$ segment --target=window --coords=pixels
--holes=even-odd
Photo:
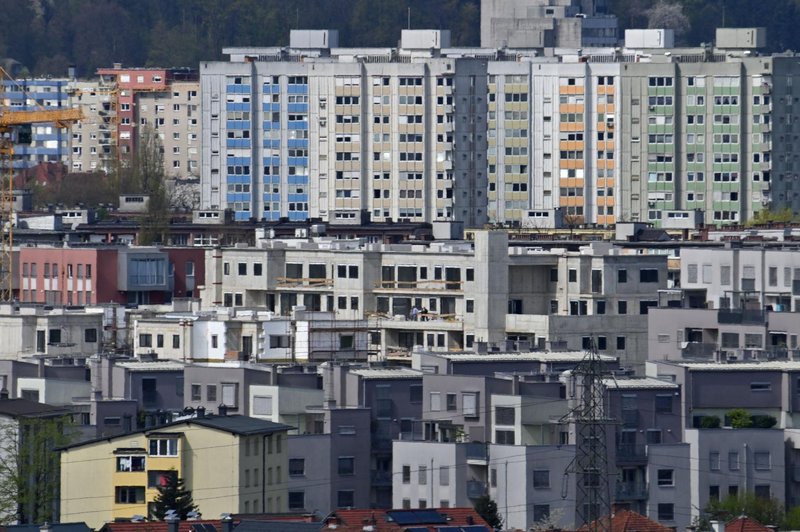
[[[402,483],[405,484],[409,484],[410,482],[411,470],[409,465],[403,465],[402,468]]]
[[[548,489],[550,486],[550,470],[533,470],[533,489]]]
[[[423,389],[422,385],[409,385],[409,401],[412,403],[421,403],[423,395]]]
[[[218,335],[211,335],[211,346],[213,349],[217,349],[218,347]]]
[[[757,498],[764,499],[771,499],[771,490],[770,485],[766,484],[767,485],[754,485],[754,493]]]
[[[263,264],[259,263],[255,263],[254,265],[253,263],[253,275],[256,276],[262,276],[263,274]]]
[[[288,491],[288,506],[289,510],[300,510],[305,508],[305,501],[304,492],[300,491]]]
[[[421,465],[419,466],[418,467],[418,484],[421,485],[427,485],[428,474],[427,473],[427,466],[425,465]]]
[[[479,417],[478,412],[478,403],[477,405],[478,393],[462,393],[462,402],[463,416],[466,418],[475,418]]]
[[[732,471],[736,471],[740,469],[739,462],[739,452],[733,451],[728,453],[728,468]]]
[[[658,269],[640,269],[640,283],[653,283],[658,282]]]
[[[118,504],[141,504],[145,502],[145,490],[144,486],[138,487],[118,486],[115,491],[115,502]]]
[[[238,384],[234,383],[224,383],[221,385],[222,391],[222,404],[230,408],[237,408]]]
[[[191,387],[191,400],[194,401],[200,401],[202,400],[201,393],[201,385],[199,384],[192,384]]]
[[[439,482],[440,486],[449,486],[450,482],[449,466],[440,466],[439,471]]]
[[[289,475],[290,477],[297,476],[305,476],[305,462],[304,458],[290,458],[288,466]]]
[[[336,504],[337,508],[352,508],[355,504],[355,496],[353,490],[339,490],[336,494]]]
[[[767,382],[753,382],[749,385],[752,392],[763,392],[771,390],[771,383]]]
[[[516,409],[513,407],[495,407],[495,424],[500,425],[515,425],[515,419]]]
[[[452,394],[448,393],[446,396],[446,403],[447,411],[456,411],[457,409],[457,394]]]
[[[621,300],[623,301],[618,301],[618,311],[617,313],[621,315],[627,314],[627,301]]]
[[[177,473],[173,470],[149,470],[147,473],[148,480],[147,485],[148,488],[156,488],[160,486],[164,486],[168,482],[170,477],[174,477]]]
[[[657,395],[655,398],[655,409],[656,413],[672,413],[672,403],[673,403],[671,395]]]
[[[577,270],[575,269],[569,269],[568,272],[568,281],[571,282],[577,282]]]
[[[441,411],[441,392],[430,392],[430,411]]]
[[[177,438],[157,438],[149,440],[149,456],[178,456],[178,442]]]
[[[271,416],[273,412],[272,401],[272,396],[253,396],[253,415],[266,416]]]
[[[716,471],[720,470],[720,453],[712,450],[709,454],[709,470]]]
[[[659,503],[657,511],[658,511],[658,521],[674,521],[674,504],[670,503]]]
[[[217,387],[218,386],[210,384],[206,386],[206,391],[207,401],[210,402],[216,402],[217,400]]]
[[[355,467],[354,457],[338,457],[338,475],[345,475],[349,476],[354,475],[354,465]]]
[[[626,283],[627,281],[627,270],[625,269],[619,269],[617,272],[617,282],[620,283]]]
[[[118,472],[138,472],[145,471],[145,456],[117,456],[116,460]]]
[[[755,451],[753,457],[754,455],[754,468],[757,470],[771,470],[771,455],[769,451]]]
[[[89,343],[97,343],[97,328],[88,328],[84,330],[84,342]]]
[[[533,519],[534,523],[544,522],[549,519],[550,515],[550,504],[533,504]]]
[[[152,347],[152,334],[146,333],[140,333],[139,336],[139,347]],[[53,335],[51,330],[50,343],[57,343],[52,340]]]
[[[626,337],[624,336],[617,336],[616,339],[616,346],[617,350],[624,350],[626,345]]]
[[[663,487],[669,487],[674,486],[674,469],[657,469],[657,480],[658,486]]]

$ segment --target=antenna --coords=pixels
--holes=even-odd
[[[603,371],[602,362],[596,348],[594,337],[583,359],[573,371],[578,389],[576,391],[578,403],[561,421],[575,425],[576,455],[564,473],[575,473],[576,493],[575,509],[576,513],[576,528],[586,525],[590,532],[610,530],[610,514],[609,465],[607,448],[606,427],[614,421],[605,416],[603,400]]]
[[[411,7],[409,6],[407,10],[407,29],[410,30],[411,28]]]

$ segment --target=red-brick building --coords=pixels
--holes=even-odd
[[[154,304],[170,302],[173,297],[197,297],[196,287],[204,283],[204,250],[200,248],[158,248],[114,246],[93,246],[89,247],[22,247],[19,252],[19,301],[27,303],[40,303],[54,305],[88,305],[104,303],[137,304]]]

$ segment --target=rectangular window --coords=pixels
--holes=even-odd
[[[254,396],[252,409],[253,411],[253,415],[264,416],[272,416],[273,411],[272,402],[272,396]]]
[[[658,269],[640,269],[640,283],[658,283]]]
[[[657,474],[657,480],[658,486],[663,487],[669,487],[674,486],[674,469],[658,469]]]
[[[402,468],[402,483],[405,484],[410,484],[411,469],[409,465],[403,465]]]
[[[457,394],[452,394],[448,393],[446,396],[447,407],[447,411],[456,411],[457,409]]]
[[[478,393],[462,393],[462,402],[463,416],[466,418],[475,418],[479,417],[478,408]]]
[[[674,521],[674,503],[659,503],[657,508],[658,514],[658,521]]]
[[[732,471],[736,471],[740,469],[739,462],[739,453],[734,451],[728,453],[728,468]]]
[[[216,402],[217,400],[217,387],[218,386],[209,384],[206,387],[207,402]]]
[[[288,506],[289,510],[301,510],[305,508],[305,496],[304,492],[300,491],[288,491]]]
[[[143,504],[145,501],[145,490],[144,486],[139,487],[117,486],[115,492],[115,502],[118,504]]]
[[[338,457],[338,474],[345,476],[350,476],[354,475],[354,470],[355,464],[354,457]]]
[[[191,400],[194,401],[200,401],[202,400],[201,393],[201,389],[202,389],[200,384],[192,384],[191,387]]]
[[[288,466],[289,474],[290,477],[303,476],[305,475],[305,458],[290,458]]]
[[[158,438],[149,440],[149,456],[178,456],[178,442],[177,438]]]
[[[116,459],[118,472],[140,472],[146,470],[145,465],[147,459],[143,456],[117,456]]]
[[[550,470],[533,470],[533,489],[548,489],[550,486]]]
[[[439,482],[440,486],[450,486],[450,475],[448,466],[440,466],[439,471]]]
[[[754,458],[754,468],[757,470],[771,470],[771,455],[769,451],[756,451],[753,456]]]
[[[672,413],[673,396],[669,395],[663,394],[665,395],[657,395],[655,398],[655,409],[656,413]]]
[[[515,425],[515,417],[516,409],[513,407],[495,407],[495,424],[500,425]]]
[[[709,454],[709,469],[712,471],[720,471],[720,453],[712,450]]]
[[[237,408],[238,384],[234,383],[224,383],[221,385],[222,391],[222,404],[230,408]]]
[[[430,392],[430,411],[441,411],[441,392]]]
[[[88,328],[84,330],[84,341],[87,343],[97,343],[97,328]]]

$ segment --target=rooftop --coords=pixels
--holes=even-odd
[[[702,362],[683,362],[678,365],[694,371],[800,371],[800,361],[766,361],[764,362],[734,362],[724,363]]]
[[[603,380],[603,383],[606,388],[619,389],[676,389],[680,388],[677,384],[659,379],[650,377],[646,377],[644,378],[608,378]]]
[[[0,415],[7,415],[13,417],[38,417],[43,416],[68,414],[68,411],[63,408],[24,399],[5,399],[0,401]]]
[[[350,370],[351,374],[359,375],[365,379],[393,379],[416,378],[420,378],[424,374],[420,371],[406,368],[363,368]]]
[[[488,363],[506,361],[526,361],[547,363],[562,362],[579,362],[585,358],[586,354],[584,351],[534,351],[532,352],[492,352],[483,354],[477,353],[448,353],[424,352],[427,354],[447,359],[453,362],[483,362]],[[616,358],[608,355],[598,355],[600,360],[611,362],[616,361]]]
[[[185,368],[186,364],[178,361],[163,361],[143,362],[134,361],[130,362],[120,362],[116,363],[116,366],[127,369],[131,371],[148,372],[171,371],[181,371]]]

